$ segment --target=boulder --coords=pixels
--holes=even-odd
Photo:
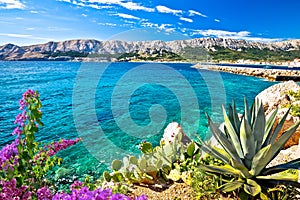
[[[272,86],[259,93],[256,98],[260,99],[262,101],[265,111],[266,115],[267,115],[271,114],[274,110],[278,108],[278,112],[277,117],[275,124],[279,123],[278,122],[288,110],[287,106],[295,104],[298,104],[293,97],[288,94],[289,91],[293,91],[296,92],[300,90],[300,86],[295,82],[293,81],[289,81],[287,82],[280,83]],[[280,137],[285,130],[286,130],[296,122],[300,120],[299,117],[292,116],[289,114],[280,133],[278,137]],[[300,129],[299,127],[296,131],[288,141],[283,148],[287,148],[298,144],[300,136]]]
[[[183,144],[187,144],[191,142],[190,138],[185,134],[181,126],[176,122],[170,122],[166,128],[165,128],[163,136],[162,141],[167,142],[174,142],[175,136],[179,134],[180,132],[182,135],[182,140]]]

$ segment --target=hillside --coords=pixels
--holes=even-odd
[[[215,38],[197,38],[197,39],[170,41],[166,42],[162,41],[139,41],[135,42],[117,41],[79,40],[72,40],[57,42],[49,42],[44,44],[40,44],[27,46],[19,46],[12,44],[7,44],[0,47],[0,60],[89,60],[93,59],[105,61],[118,61],[124,58],[124,54],[130,54],[141,59],[152,57],[150,60],[155,60],[155,56],[148,56],[160,52],[164,52],[158,59],[164,59],[171,60],[175,58],[174,60],[205,60],[209,59],[218,60],[235,60],[239,59],[262,60],[281,61],[292,60],[300,57],[300,40],[293,40],[269,43],[253,42],[242,40]]]

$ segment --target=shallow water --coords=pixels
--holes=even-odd
[[[242,108],[244,95],[251,101],[261,91],[276,83],[257,78],[191,68],[190,64],[119,63],[90,63],[68,62],[0,62],[0,146],[4,146],[15,138],[10,134],[14,128],[14,118],[18,112],[18,101],[24,91],[30,88],[39,91],[41,95],[44,127],[41,128],[37,136],[38,140],[43,141],[57,140],[61,138],[69,138],[82,137],[83,142],[59,154],[65,157],[64,167],[73,169],[77,175],[88,174],[101,174],[102,170],[107,168],[112,160],[123,156],[129,153],[138,153],[138,144],[144,139],[158,145],[164,129],[169,122],[176,121],[181,123],[186,133],[193,138],[198,134],[203,138],[209,135],[205,113],[209,113],[216,122],[222,122],[221,105],[230,103],[232,99],[236,100],[238,108]]]

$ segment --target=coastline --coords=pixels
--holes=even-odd
[[[204,69],[208,70],[225,72],[230,73],[244,75],[249,76],[253,76],[261,78],[264,78],[270,81],[278,81],[278,79],[286,77],[288,80],[289,76],[291,78],[296,78],[294,79],[300,78],[300,72],[299,70],[287,69],[275,69],[255,68],[246,67],[230,66],[209,65],[205,65],[197,64],[192,67],[199,69]]]

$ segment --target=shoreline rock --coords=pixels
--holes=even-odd
[[[278,112],[276,121],[275,122],[275,126],[283,116],[288,110],[289,105],[293,105],[293,104],[297,103],[296,99],[287,92],[291,91],[295,92],[300,91],[300,86],[296,83],[293,81],[289,81],[287,82],[280,83],[272,86],[259,93],[256,97],[257,98],[261,100],[264,106],[265,111],[266,115],[267,115],[271,114],[274,110],[278,108]],[[290,127],[295,123],[299,121],[300,121],[300,117],[296,116],[293,116],[289,113],[282,129],[279,134],[277,138],[281,136],[285,130],[286,130]],[[284,146],[284,149],[288,148],[294,145],[298,145],[300,137],[300,126]]]
[[[277,76],[282,76],[295,77],[300,76],[300,72],[299,70],[295,70],[289,69],[291,70],[271,69],[256,68],[242,67],[222,66],[213,65],[202,67],[204,66],[199,65],[195,65],[194,68],[205,69],[215,71],[219,71],[242,75],[253,76],[261,78],[265,78],[271,81],[275,81]]]

